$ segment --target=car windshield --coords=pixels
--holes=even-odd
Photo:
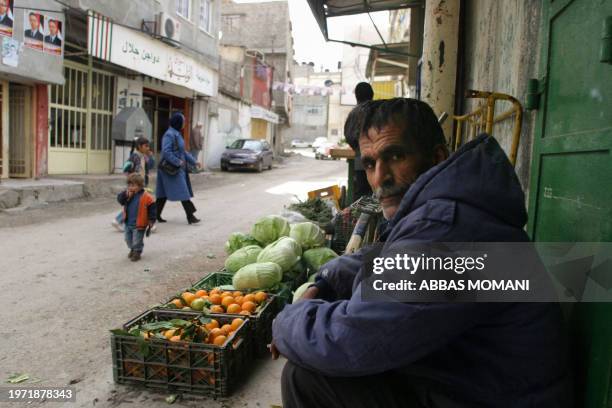
[[[262,149],[262,143],[258,141],[252,140],[237,140],[229,147],[232,149],[244,149],[256,151],[261,151]]]

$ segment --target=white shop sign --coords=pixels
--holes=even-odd
[[[89,50],[92,55],[116,64],[161,80],[183,86],[205,95],[215,96],[217,79],[214,71],[189,56],[183,54],[174,48],[137,31],[123,27],[90,15],[89,20]]]
[[[251,107],[251,117],[264,120],[274,124],[279,124],[279,116],[273,112],[270,111],[255,105]]]

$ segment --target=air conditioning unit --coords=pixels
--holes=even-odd
[[[160,12],[157,17],[157,33],[155,33],[163,38],[161,39],[167,39],[178,43],[180,40],[180,28],[181,26],[179,21],[168,14],[163,12]]]

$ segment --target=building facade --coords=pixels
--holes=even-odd
[[[60,39],[66,22],[63,7],[54,1],[38,0],[20,0],[14,1],[0,0],[0,14],[5,15],[6,24],[0,24],[0,41],[3,51],[0,63],[0,178],[16,177],[21,178],[37,177],[47,174],[48,98],[48,85],[60,86],[64,84],[63,66],[64,56],[63,46]]]

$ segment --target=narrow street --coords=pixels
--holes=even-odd
[[[260,216],[279,213],[297,195],[304,198],[307,191],[345,181],[347,164],[343,161],[318,161],[298,155],[288,159],[281,165],[261,174],[241,172],[216,173],[214,183],[196,191],[194,200],[202,223],[197,226],[188,226],[179,203],[169,203],[164,213],[167,223],[158,226],[158,231],[146,240],[143,258],[138,264],[129,261],[122,235],[110,227],[110,221],[120,207],[110,199],[79,203],[68,203],[44,210],[33,210],[37,222],[24,225],[32,214],[28,211],[10,217],[13,226],[6,226],[9,217],[0,214],[0,268],[2,272],[0,314],[4,329],[0,358],[1,375],[5,378],[14,373],[27,373],[45,386],[75,385],[77,393],[77,406],[167,406],[165,394],[113,384],[109,329],[117,328],[130,319],[221,266],[224,258],[223,246],[227,236],[234,231],[248,231],[252,223]],[[210,401],[187,395],[174,405],[216,407],[226,406],[265,407],[281,404],[279,379],[283,361],[260,360],[256,362],[252,372],[228,401]]]

